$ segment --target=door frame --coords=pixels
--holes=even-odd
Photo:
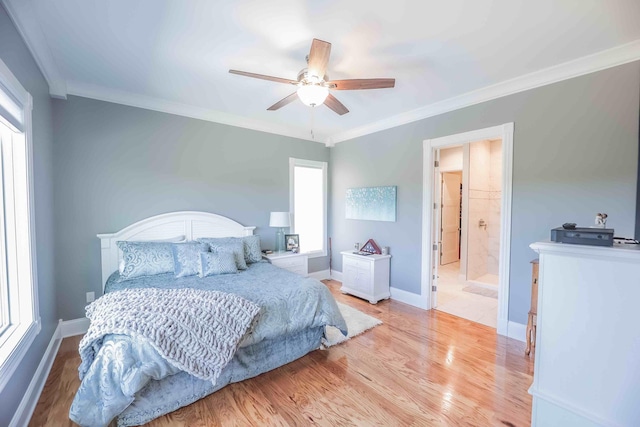
[[[502,186],[500,241],[497,333],[501,335],[507,335],[510,273],[511,215],[512,207],[513,153],[513,143],[514,123],[506,123],[502,125],[431,139],[423,140],[423,180],[422,247],[421,293],[422,305],[429,309],[433,308],[434,296],[431,290],[434,279],[433,274],[433,251],[440,251],[439,243],[433,239],[434,233],[434,216],[436,207],[434,203],[434,184],[438,170],[434,162],[436,150],[451,146],[462,145],[481,140],[501,138],[502,142]]]

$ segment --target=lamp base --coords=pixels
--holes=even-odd
[[[278,228],[278,230],[276,233],[276,252],[280,252],[285,251],[285,243],[284,238],[285,234],[284,232],[284,228]]]

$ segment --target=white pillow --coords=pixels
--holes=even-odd
[[[186,241],[186,236],[184,235],[174,237],[165,239],[151,240],[143,240],[146,242],[173,243],[181,243]],[[125,263],[124,259],[120,259],[118,267],[119,274],[123,273],[125,267]]]

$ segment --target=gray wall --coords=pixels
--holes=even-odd
[[[608,226],[614,228],[618,236],[634,236],[638,151],[638,125],[640,82],[640,61],[621,66],[498,99],[337,144],[331,151],[331,218],[330,235],[333,241],[333,266],[337,271],[343,269],[339,251],[352,248],[354,242],[363,242],[370,238],[391,248],[391,286],[420,294],[421,248],[422,140],[515,122],[513,173],[512,235],[511,249],[509,320],[525,324],[530,302],[530,261],[537,255],[527,246],[532,242],[549,238],[549,230],[566,222],[591,225],[597,212],[609,213]],[[347,187],[398,185],[397,223],[346,220],[344,200]]]
[[[105,102],[72,96],[67,100],[54,100],[55,148],[56,247],[55,261],[65,267],[57,269],[58,303],[59,316],[65,320],[84,317],[85,293],[92,290],[101,295],[100,244],[95,234],[117,231],[134,222],[153,215],[180,210],[193,210],[213,212],[232,218],[242,224],[257,226],[265,249],[274,247],[275,229],[268,228],[269,212],[289,210],[289,157],[328,161],[330,151],[322,144]],[[310,260],[310,272],[328,268],[328,257]]]
[[[42,329],[9,382],[0,394],[0,426],[8,425],[16,410],[33,376],[57,325],[56,306],[56,289],[54,285],[53,204],[52,173],[52,154],[53,134],[51,118],[51,102],[48,92],[48,87],[35,62],[2,5],[0,5],[0,57],[32,96],[34,101],[33,116],[33,144],[35,192],[34,196],[35,210],[39,305],[42,324]]]

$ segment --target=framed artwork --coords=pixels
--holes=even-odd
[[[299,250],[299,235],[297,234],[285,234],[285,237],[286,251],[298,252]]]
[[[396,222],[396,210],[397,186],[384,186],[382,187],[368,187],[347,189],[345,206],[346,214],[346,219],[366,220]]]

